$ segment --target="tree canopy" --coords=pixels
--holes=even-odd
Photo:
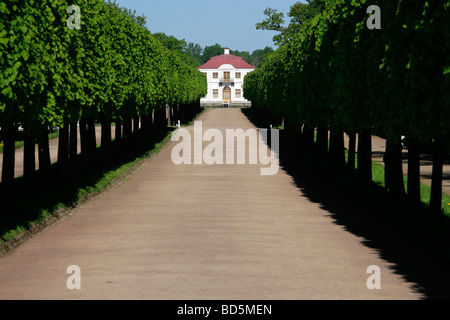
[[[277,10],[269,7],[265,9],[264,14],[268,18],[256,24],[256,29],[261,30],[267,30],[280,32],[273,37],[274,44],[280,46],[284,44],[295,36],[298,32],[306,32],[305,27],[312,19],[325,10],[327,2],[331,0],[307,0],[307,3],[297,2],[291,6],[290,10],[286,15],[291,19],[287,27],[285,24],[285,15]]]

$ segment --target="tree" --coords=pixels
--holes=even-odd
[[[199,57],[202,55],[203,49],[201,46],[201,45],[193,43],[194,42],[189,42],[186,49],[187,53],[194,57]]]
[[[172,51],[179,53],[186,53],[188,50],[188,46],[187,42],[183,39],[181,40],[178,39],[173,36],[169,36],[164,33],[160,32],[161,33],[155,33],[154,32],[153,37],[160,41],[165,47]]]
[[[277,10],[269,7],[265,9],[264,14],[267,18],[261,22],[256,24],[256,30],[267,30],[279,32],[280,33],[273,37],[273,41],[277,46],[281,46],[294,37],[297,33],[306,31],[303,29],[311,20],[326,9],[327,1],[333,1],[331,0],[307,0],[307,4],[301,2],[297,2],[291,6],[290,10],[287,16],[291,18],[289,25],[285,27],[284,13],[280,12]]]
[[[268,46],[267,46],[263,49],[258,49],[252,52],[251,57],[249,63],[254,66],[257,67],[259,67],[262,62],[266,60],[268,56],[274,52],[274,49]]]
[[[169,36],[164,33],[156,33],[152,36],[160,41],[163,45],[173,53],[177,55],[186,63],[194,67],[198,65],[198,60],[190,53],[190,49],[188,43],[183,39],[180,40],[173,36]],[[193,47],[191,44],[191,48],[195,47],[195,44]],[[196,49],[198,52],[198,46]]]
[[[298,2],[291,6],[290,11],[288,15],[291,19],[291,24],[296,25],[305,25],[315,17],[326,9],[325,0],[307,0],[308,3],[306,4]]]
[[[195,61],[196,66],[200,66],[203,62],[202,53],[203,53],[203,49],[201,45],[191,42],[189,42],[187,46],[186,52],[190,55],[191,59]]]
[[[251,54],[247,51],[240,51],[230,50],[230,54],[232,54],[243,58],[247,63],[251,64],[252,58]]]
[[[275,35],[273,38],[274,43],[279,46],[286,42],[287,35],[286,28],[283,26],[285,22],[284,17],[284,13],[279,12],[275,9],[269,7],[265,9],[264,14],[267,18],[261,22],[256,24],[256,30],[267,30],[279,32],[280,34]]]
[[[212,46],[206,46],[203,51],[203,63],[205,63],[211,59],[212,57],[220,55],[224,53],[224,46],[223,48],[220,44],[216,44]]]

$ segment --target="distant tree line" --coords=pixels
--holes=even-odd
[[[156,33],[152,35],[166,46],[170,50],[177,53],[182,58],[184,62],[196,67],[205,63],[215,56],[223,54],[225,47],[217,43],[213,45],[202,47],[201,45],[191,42],[187,42],[183,39],[180,40],[173,36],[167,35],[163,33]],[[242,57],[248,63],[256,67],[260,66],[261,63],[266,60],[269,55],[274,52],[273,48],[267,46],[263,49],[259,49],[255,50],[251,53],[247,51],[230,50],[231,54]]]

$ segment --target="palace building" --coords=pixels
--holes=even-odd
[[[226,47],[223,55],[212,57],[207,63],[197,68],[206,75],[208,84],[208,93],[200,102],[202,107],[218,107],[222,106],[231,107],[247,107],[251,106],[251,102],[245,99],[243,93],[244,76],[257,68],[247,63],[242,57],[241,57],[230,54],[230,50]]]

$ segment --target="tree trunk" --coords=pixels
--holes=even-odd
[[[139,133],[140,129],[140,117],[138,116],[134,118],[133,119],[133,134],[136,135]]]
[[[122,122],[118,117],[115,122],[115,141],[118,142],[122,139]]]
[[[3,197],[2,202],[5,209],[11,209],[15,207],[14,198],[14,181],[15,159],[15,145],[16,127],[14,123],[5,123],[2,127],[3,140],[4,146],[3,151],[2,174],[2,193]]]
[[[151,130],[152,124],[152,114],[148,115],[142,116],[142,128],[143,134],[147,137],[149,134]]]
[[[404,180],[403,176],[402,157],[402,147],[400,137],[393,139],[389,139],[386,141],[385,162],[385,186],[388,191],[397,197],[401,197],[405,196]]]
[[[164,107],[163,109],[159,109],[155,110],[155,126],[157,130],[159,130],[163,129],[167,126],[166,111]],[[184,113],[185,109],[186,108],[182,108],[183,110],[183,118],[182,122],[184,122],[186,118]]]
[[[403,148],[400,135],[393,146],[392,161],[393,159],[392,166],[392,175],[393,173],[392,180],[392,190],[393,194],[397,196],[402,198],[406,196],[403,169],[403,157],[402,152]]]
[[[344,167],[345,165],[345,157],[344,136],[343,132],[337,132],[331,129],[330,134],[330,156],[334,163],[340,166]]]
[[[177,104],[176,111],[174,115],[174,119],[177,124],[178,120],[181,120],[180,115],[180,106],[181,105]]]
[[[312,146],[314,143],[314,128],[309,126],[308,124],[305,124],[303,128],[303,134],[302,132],[303,141],[305,145]]]
[[[167,106],[166,108],[167,116],[167,120],[168,126],[171,126],[172,125],[173,113],[173,107],[171,106]]]
[[[88,171],[90,170],[89,163],[89,142],[87,125],[87,121],[83,120],[80,120],[79,124],[80,128],[80,135],[81,151],[82,171],[83,174]]]
[[[36,167],[35,144],[35,138],[29,131],[25,125],[24,143],[24,182],[25,194],[27,198],[31,198],[35,194],[36,190]]]
[[[92,120],[88,120],[90,121],[87,121],[88,144],[88,148],[89,166],[91,169],[97,167],[97,146],[96,133],[96,129],[95,122]]]
[[[38,145],[39,165],[39,174],[42,190],[47,191],[50,189],[52,181],[51,165],[51,161],[49,143],[49,131],[47,126],[45,126],[41,129],[41,133],[40,140]]]
[[[101,125],[101,147],[102,161],[104,164],[108,163],[111,155],[111,143],[112,139],[111,128],[111,122],[106,120],[102,120]]]
[[[284,130],[288,135],[290,137],[294,139],[298,139],[301,135],[301,126],[298,125],[291,122],[286,119],[285,118],[284,125]]]
[[[171,117],[172,124],[176,125],[178,121],[179,120],[177,115],[178,105],[174,105],[176,106],[172,106],[172,110]]]
[[[78,151],[78,123],[76,122],[72,122],[74,123],[70,123],[69,134],[69,157],[70,177],[71,179],[75,179],[78,175],[77,159]]]
[[[392,161],[392,149],[387,143],[386,146],[383,158],[384,166],[384,172],[385,188],[388,192],[391,188],[392,183],[391,182],[392,173],[390,171],[392,167],[391,163]]]
[[[123,122],[123,138],[128,140],[131,138],[132,130],[132,119],[130,118],[125,118]]]
[[[317,135],[316,144],[317,150],[319,154],[326,155],[328,152],[328,128],[325,126],[319,126],[317,130]]]
[[[414,139],[410,139],[408,149],[408,184],[407,189],[408,193],[408,197],[412,203],[419,204],[421,203],[420,180],[420,143]]]
[[[442,141],[440,138],[436,138],[433,144],[433,159],[432,180],[430,202],[430,211],[434,216],[438,216],[441,214],[442,200],[442,190],[443,160],[444,154],[443,150]]]
[[[370,132],[364,131],[359,133],[358,138],[358,168],[357,172],[359,178],[363,183],[370,184],[372,183],[372,138]]]
[[[352,134],[348,134],[349,140],[348,158],[347,165],[348,167],[352,172],[355,171],[355,166],[356,146],[356,134],[354,133],[350,133]]]
[[[59,133],[58,157],[58,178],[59,182],[63,183],[67,183],[69,178],[69,124],[66,122],[64,126],[60,128]]]
[[[181,123],[185,123],[187,122],[186,111],[187,105],[183,104],[180,111],[180,117]],[[159,110],[155,110],[155,117],[156,115],[158,111]],[[159,115],[158,116],[159,118]]]

